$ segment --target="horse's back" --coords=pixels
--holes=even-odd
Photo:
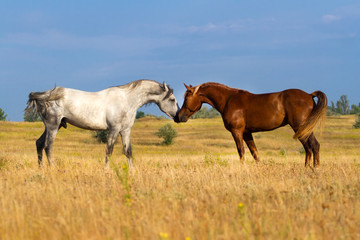
[[[278,92],[269,93],[261,94],[254,94],[252,98],[251,99],[252,104],[260,105],[263,107],[278,106],[278,110],[279,110],[283,107],[285,111],[289,107],[300,107],[300,108],[312,106],[313,101],[312,99],[312,95],[309,94],[299,89],[288,89]]]
[[[96,92],[90,92],[74,89],[69,88],[65,88],[64,91],[64,100],[70,104],[76,104],[85,105],[89,104],[94,105],[102,105],[102,108],[103,107],[109,103],[107,102],[114,102],[120,98],[125,98],[122,93],[121,89],[115,90],[111,88],[106,89]]]
[[[81,113],[82,112],[86,109],[98,109],[104,106],[104,98],[101,93],[102,92],[88,92],[69,88],[65,88],[64,91],[63,105],[66,109],[70,110],[74,109],[74,110],[78,111],[82,109]]]
[[[75,89],[69,88],[64,88],[64,93],[65,97],[69,98],[73,98],[73,99],[82,97],[89,98],[96,98],[101,95],[102,91],[96,92],[89,92]]]
[[[283,95],[289,98],[296,99],[303,101],[303,100],[308,101],[310,99],[312,99],[311,95],[304,91],[299,89],[287,89],[279,93],[285,94]]]

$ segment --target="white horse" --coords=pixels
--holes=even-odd
[[[166,83],[160,84],[158,82],[150,80],[138,80],[122,86],[112,87],[106,89],[98,92],[86,92],[69,88],[55,87],[54,89],[43,92],[33,92],[29,94],[29,99],[27,105],[26,112],[36,111],[40,116],[45,126],[45,131],[36,142],[39,166],[42,166],[42,161],[43,149],[45,149],[49,165],[52,165],[52,146],[58,131],[61,127],[66,128],[68,123],[83,129],[96,130],[108,130],[108,134],[106,150],[105,166],[108,166],[109,159],[113,151],[113,147],[119,133],[120,133],[125,154],[127,158],[129,166],[133,166],[131,145],[130,138],[130,131],[134,123],[137,109],[147,103],[156,103],[162,111],[173,119],[179,108],[176,99],[173,94],[173,90],[166,85]]]

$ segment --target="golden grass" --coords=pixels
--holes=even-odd
[[[299,142],[292,139],[293,132],[287,127],[270,132],[254,134],[262,163],[256,164],[246,148],[246,162],[241,165],[231,135],[224,128],[221,119],[192,120],[185,124],[173,124],[179,133],[172,146],[160,146],[161,140],[153,135],[157,129],[170,121],[147,118],[137,121],[132,130],[132,138],[135,168],[132,172],[127,169],[126,159],[122,154],[121,143],[117,143],[111,162],[111,170],[103,170],[105,147],[93,138],[93,132],[71,127],[67,130],[61,129],[55,142],[54,153],[55,166],[49,168],[45,159],[45,168],[39,169],[37,165],[35,141],[43,131],[43,123],[24,123],[0,122],[0,239],[237,239],[360,239],[360,130],[353,129],[354,116],[327,118],[322,137],[318,138],[321,144],[321,154],[320,167],[314,170],[304,168],[304,156]]]

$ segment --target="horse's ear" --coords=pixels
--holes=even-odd
[[[185,88],[189,91],[191,91],[191,84],[190,87],[188,86],[184,83]]]
[[[164,81],[163,84],[164,91],[165,89],[166,91],[169,90],[169,89],[166,83]]]

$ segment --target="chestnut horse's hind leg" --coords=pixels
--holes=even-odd
[[[309,140],[300,140],[299,138],[299,140],[302,144],[305,150],[306,155],[305,158],[305,167],[311,167],[310,162],[312,153],[312,149],[310,143],[309,145]]]
[[[45,146],[46,134],[47,134],[46,131],[46,127],[45,130],[39,139],[37,139],[36,144],[37,151],[38,157],[38,162],[40,168],[42,165],[43,150]]]
[[[320,163],[319,161],[319,157],[320,145],[316,138],[315,137],[313,133],[309,136],[309,137],[307,141],[310,146],[312,150],[313,156],[313,163],[314,167],[318,167]]]
[[[245,153],[243,141],[243,131],[236,129],[232,129],[231,132],[236,144],[238,152],[240,159],[241,162],[244,162],[245,160]]]
[[[312,132],[311,134],[307,140],[305,141],[301,140],[299,141],[303,144],[306,154],[305,163],[305,167],[310,167],[311,161],[311,155],[313,155],[313,165],[314,167],[318,167],[319,165],[319,157],[320,145]]]
[[[244,133],[243,137],[250,151],[256,162],[260,161],[259,160],[258,153],[252,134],[252,133]]]
[[[303,140],[299,139],[299,140],[302,144],[304,148],[306,156],[305,157],[305,167],[311,167],[311,155],[314,154],[314,166],[318,166],[315,164],[316,160],[315,160],[316,158],[318,162],[319,156],[319,145],[314,136],[312,132],[311,134],[307,140]],[[298,127],[295,127],[293,124],[289,123],[292,128],[296,134]]]

